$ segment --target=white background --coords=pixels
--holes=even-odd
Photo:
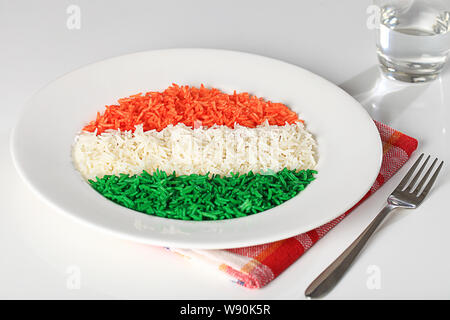
[[[448,135],[446,131],[450,123],[450,75],[447,67],[440,79],[426,85],[407,85],[380,78],[375,52],[374,31],[367,27],[369,0],[273,1],[198,1],[86,1],[24,1],[0,0],[0,284],[0,299],[59,299],[302,299],[305,288],[365,227],[376,214],[411,162],[377,192],[281,275],[266,287],[259,290],[246,289],[231,282],[218,272],[193,263],[164,249],[124,241],[72,221],[40,201],[19,178],[13,166],[9,151],[9,133],[26,101],[45,84],[78,67],[110,57],[144,50],[185,47],[221,48],[265,55],[304,67],[334,82],[358,99],[373,117],[419,139],[419,149],[413,159],[421,152],[428,152],[450,162]],[[450,299],[450,261],[448,248],[450,243],[450,213],[447,204],[450,187],[446,167],[428,199],[418,210],[398,212],[385,223],[347,274],[326,299]],[[70,30],[65,26],[69,15],[65,12],[70,4],[78,5],[81,10],[81,30]],[[370,286],[375,276],[379,276],[379,286]],[[80,275],[79,287],[72,280]]]

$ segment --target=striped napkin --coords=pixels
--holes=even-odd
[[[380,134],[383,145],[383,158],[380,172],[374,184],[370,190],[354,207],[337,218],[315,229],[291,238],[265,244],[240,248],[221,250],[191,250],[172,248],[167,249],[191,259],[197,259],[219,270],[229,276],[236,283],[248,288],[261,288],[273,280],[299,258],[330,230],[346,217],[351,211],[377,190],[404,165],[418,145],[417,140],[387,126],[375,121]]]

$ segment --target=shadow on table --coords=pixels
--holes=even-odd
[[[381,73],[378,66],[374,66],[369,69],[355,76],[349,80],[341,84],[340,87],[359,101],[368,112],[372,118],[385,124],[390,125],[392,121],[403,114],[411,104],[415,100],[426,90],[430,83],[418,84],[404,83],[386,78]]]
[[[376,65],[357,75],[340,85],[341,88],[358,100],[371,116],[372,118],[390,126],[407,113],[412,104],[416,100],[435,82],[433,91],[437,89],[443,90],[442,84],[441,80],[433,82],[418,84],[404,83],[386,78]],[[443,119],[442,128],[442,137],[446,142],[446,129],[448,109],[443,100],[438,112],[435,111],[437,117]],[[412,212],[403,210],[400,210],[389,219],[380,227],[380,231],[389,225],[394,224]],[[438,185],[442,186],[447,183],[442,174]],[[441,157],[447,158],[447,151]],[[412,162],[408,162],[406,166],[411,166]],[[424,145],[422,142],[422,150]],[[400,177],[396,178],[400,181]]]

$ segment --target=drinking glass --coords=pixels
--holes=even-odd
[[[382,71],[388,78],[409,82],[424,82],[436,79],[445,65],[450,47],[450,0],[375,0],[374,3],[378,9],[379,23],[377,27],[377,53]]]

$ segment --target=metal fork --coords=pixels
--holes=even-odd
[[[443,161],[441,161],[438,167],[425,187],[423,188],[434,167],[438,160],[437,157],[434,161],[423,177],[415,188],[414,187],[421,174],[425,168],[431,156],[427,157],[425,161],[416,174],[411,180],[409,184],[408,183],[411,177],[423,158],[424,154],[422,153],[393,192],[388,198],[385,206],[370,224],[352,244],[330,265],[309,285],[305,292],[305,296],[315,298],[320,296],[326,293],[334,287],[350,266],[376,229],[388,215],[389,213],[398,208],[413,209],[418,207],[423,201],[432,187],[443,165]]]

